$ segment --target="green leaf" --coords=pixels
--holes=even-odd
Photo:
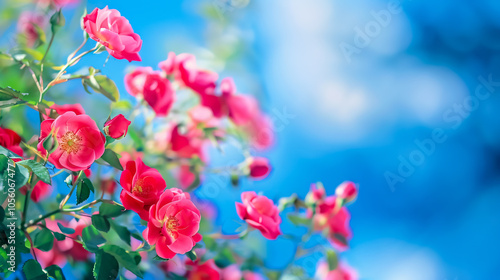
[[[82,179],[82,183],[86,185],[89,190],[93,193],[95,193],[95,189],[92,183],[89,179],[85,177],[85,178]],[[83,176],[85,175],[83,174],[82,174]]]
[[[45,269],[50,277],[54,278],[56,280],[64,280],[66,279],[61,268],[60,267],[56,265],[51,265],[53,266],[50,266]]]
[[[93,226],[97,229],[104,232],[108,232],[110,228],[110,222],[104,217],[99,214],[94,214],[96,215],[92,215],[91,219],[92,223]]]
[[[107,148],[101,158],[102,159],[106,162],[113,167],[122,171],[123,171],[123,168],[116,153],[112,150],[108,149]]]
[[[337,269],[338,263],[338,258],[336,253],[335,252],[335,251],[329,249],[329,250],[326,251],[327,262],[329,267],[329,271],[333,271]]]
[[[87,79],[82,80],[84,86],[92,88],[94,91],[102,94],[112,101],[115,102],[119,100],[120,95],[117,87],[115,83],[105,75],[94,75],[96,76],[91,76]]]
[[[5,211],[3,207],[1,205],[0,208],[0,223],[2,223],[5,217]]]
[[[48,276],[44,273],[41,266],[36,260],[32,259],[30,259],[24,263],[22,270],[27,280],[47,280]]]
[[[0,146],[0,154],[4,155],[9,158],[12,159],[21,159],[23,158],[13,152],[7,149],[2,146]]]
[[[195,251],[193,250],[192,250],[188,252],[187,251],[186,255],[189,259],[193,261],[193,262],[196,261],[197,257],[197,255]]]
[[[66,236],[65,235],[58,232],[53,232],[54,237],[59,241],[61,241],[65,240]]]
[[[153,260],[162,261],[168,261],[171,259],[165,259],[157,255],[154,257],[153,256]]]
[[[106,241],[99,232],[92,224],[91,226],[85,227],[82,232],[82,239],[84,243],[87,250],[93,252],[97,252],[98,248],[98,245],[100,245],[106,242]]]
[[[75,233],[75,229],[66,227],[62,225],[62,224],[58,222],[57,224],[59,228],[61,231],[62,232],[66,234],[73,234]]]
[[[24,167],[24,166],[17,164],[11,159],[0,153],[0,176],[3,181],[3,186],[13,187],[18,189],[25,185],[28,181],[29,177],[29,170]]]
[[[290,221],[295,225],[298,226],[302,225],[307,226],[311,224],[311,219],[309,219],[305,217],[297,215],[290,213],[287,216]]]
[[[80,181],[77,186],[77,204],[79,204],[83,202],[89,198],[90,194],[90,190],[88,186],[84,181]]]
[[[47,229],[43,229],[35,236],[34,241],[34,246],[42,251],[48,252],[52,249],[54,241],[54,237],[51,231]]]
[[[51,184],[51,178],[48,169],[42,164],[34,160],[28,159],[29,160],[24,160],[17,163],[27,168],[33,172],[40,180],[48,184]]]
[[[0,87],[0,100],[4,101],[6,100],[13,99],[17,99],[28,102],[33,104],[37,104],[39,100],[38,99],[39,95],[37,94],[23,93],[10,87]]]
[[[102,203],[99,208],[99,214],[106,217],[117,217],[124,213],[125,209],[125,208],[119,205],[107,203]]]
[[[113,280],[117,278],[119,273],[119,266],[118,262],[113,255],[107,253],[100,249],[96,254],[96,258],[94,267],[93,274],[96,280]]]
[[[111,226],[116,233],[117,233],[121,240],[122,240],[128,244],[129,245],[131,245],[131,235],[130,231],[126,227],[119,225],[116,223],[112,221],[110,222]]]
[[[143,277],[143,273],[139,268],[134,258],[122,248],[118,246],[114,245],[106,245],[101,248],[106,252],[114,256],[119,263],[125,268],[133,273],[137,276],[141,278]]]

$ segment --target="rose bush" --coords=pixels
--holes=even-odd
[[[340,253],[348,248],[352,236],[348,206],[358,196],[358,185],[345,181],[334,191],[314,183],[304,199],[293,193],[288,197],[275,197],[287,189],[275,186],[279,191],[259,193],[248,188],[258,190],[260,183],[273,176],[271,161],[263,155],[274,143],[275,133],[272,120],[266,113],[256,97],[239,91],[232,77],[220,77],[218,72],[200,66],[194,54],[169,52],[156,68],[145,66],[127,68],[123,80],[113,81],[107,75],[108,70],[85,66],[77,70],[85,57],[107,51],[113,58],[140,62],[141,37],[135,33],[128,20],[116,10],[105,7],[77,17],[84,32],[83,42],[76,49],[66,50],[70,30],[63,15],[79,1],[36,0],[31,7],[11,6],[20,15],[15,36],[16,48],[0,49],[0,173],[4,181],[0,217],[0,239],[2,243],[14,234],[15,252],[10,254],[10,246],[0,246],[1,278],[50,279],[221,279],[225,280],[282,279],[298,274],[319,279],[352,280],[358,276],[340,258]],[[286,267],[276,269],[267,267],[256,242],[267,240],[294,242],[295,255]],[[294,264],[311,249],[322,252],[316,271],[306,271]],[[219,221],[225,214],[240,218],[241,228],[231,230],[229,221]],[[321,236],[321,243],[312,249],[303,245],[314,235]],[[219,162],[227,154],[238,159],[225,166]],[[228,201],[232,192],[241,193],[241,202]],[[76,89],[81,88],[91,95],[80,95]],[[98,43],[87,49],[89,38]],[[118,91],[122,84],[127,92]]]

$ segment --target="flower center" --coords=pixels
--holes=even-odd
[[[179,225],[178,219],[176,217],[170,216],[168,217],[167,217],[165,222],[166,224],[166,228],[168,233],[171,237],[175,238],[178,236],[177,231],[177,229]]]
[[[82,141],[81,137],[77,135],[73,132],[71,131],[67,131],[59,140],[59,145],[62,150],[68,153],[75,153],[79,151],[81,147],[81,143]]]

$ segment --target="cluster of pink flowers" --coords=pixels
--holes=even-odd
[[[120,197],[124,207],[137,213],[143,220],[148,221],[148,226],[143,233],[145,239],[152,245],[156,245],[156,251],[159,256],[166,259],[171,259],[177,254],[184,254],[192,250],[195,244],[201,240],[201,236],[198,232],[201,217],[200,212],[190,199],[190,195],[177,188],[166,189],[166,184],[160,173],[155,169],[143,164],[142,159],[139,158],[134,161],[128,161],[119,181],[123,188]]]
[[[354,183],[350,182],[345,182],[337,187],[336,195],[326,196],[325,188],[312,184],[311,189],[306,198],[306,202],[309,206],[308,211],[308,217],[312,218],[314,230],[322,232],[322,231],[326,231],[329,239],[336,248],[341,250],[345,250],[352,235],[349,225],[350,215],[347,209],[344,205],[348,202],[354,200],[357,195],[357,189]]]

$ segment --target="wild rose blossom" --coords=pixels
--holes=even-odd
[[[206,280],[220,280],[220,269],[216,265],[213,259],[210,259],[203,263],[199,261],[193,262],[191,260],[187,260],[187,265],[191,267],[191,269],[188,274],[187,277],[188,280],[197,280],[201,279]]]
[[[23,11],[19,17],[17,28],[19,33],[23,35],[26,39],[26,43],[29,47],[33,47],[36,41],[39,39],[40,35],[38,28],[40,28],[42,31],[46,25],[48,21],[43,14],[35,12],[29,11]]]
[[[318,262],[314,279],[317,280],[357,280],[358,278],[356,272],[351,268],[345,264],[341,263],[338,266],[335,270],[330,271],[328,264],[325,260]]]
[[[127,134],[129,125],[132,123],[121,114],[118,115],[114,117],[114,118],[107,121],[104,126],[104,130],[106,134],[107,135],[115,139],[119,139],[123,138]]]
[[[52,186],[42,181],[39,181],[33,186],[30,197],[34,202],[38,202],[41,201],[46,198],[51,194],[53,190]],[[23,186],[23,187],[19,189],[22,194],[25,195],[27,194],[28,188],[27,186]]]
[[[271,171],[271,166],[268,159],[267,158],[259,157],[252,157],[251,159],[250,157],[249,172],[249,176],[254,179],[257,180],[261,180],[267,177]]]
[[[316,185],[312,185],[309,193],[306,198],[308,205],[315,207],[314,212],[310,208],[308,211],[308,217],[313,219],[313,227],[315,231],[326,231],[327,237],[337,249],[344,250],[348,247],[347,243],[353,235],[349,226],[350,215],[346,207],[342,207],[341,202],[336,196],[328,196],[326,197],[321,189],[316,189]]]
[[[184,193],[179,189],[174,188],[166,190],[160,197],[157,203],[151,206],[149,213],[149,222],[147,227],[142,234],[149,244],[156,245],[156,251],[159,256],[166,259],[171,259],[177,254],[184,254],[192,250],[194,246],[197,242],[201,241],[202,237],[198,232],[201,218],[199,211],[190,199],[189,193]]]
[[[281,219],[277,206],[269,198],[259,195],[252,191],[248,192],[243,192],[241,196],[243,203],[236,202],[236,210],[239,217],[247,222],[252,227],[259,230],[265,238],[273,240],[277,238],[281,233],[280,227]]]
[[[352,182],[346,181],[339,185],[336,189],[336,196],[342,199],[346,202],[351,202],[356,199],[358,192],[356,185]]]
[[[52,131],[58,143],[57,149],[49,155],[49,160],[57,169],[67,169],[73,171],[81,171],[89,168],[92,163],[103,155],[105,148],[105,137],[99,130],[95,122],[86,114],[77,115],[73,112],[67,112],[54,120],[50,119],[43,121],[41,125],[41,136],[39,140],[38,149],[44,153],[46,152],[43,146],[43,142]]]
[[[0,127],[0,145],[9,150],[20,156],[23,156],[23,151],[20,145],[22,139],[21,138],[15,131],[8,129]]]
[[[173,89],[169,80],[163,77],[158,72],[154,72],[146,76],[143,89],[143,95],[144,99],[151,107],[155,112],[157,116],[166,116],[169,112],[175,100],[175,93]]]
[[[153,204],[157,202],[160,195],[166,187],[165,181],[157,170],[146,165],[141,161],[143,160],[139,158],[134,161],[129,161],[126,165],[125,169],[122,173],[120,179],[120,183],[123,188],[120,197],[124,207],[135,212],[144,220],[149,221],[149,210]]]
[[[84,30],[89,34],[90,38],[105,46],[110,55],[118,59],[125,59],[129,61],[142,61],[138,53],[141,49],[142,43],[141,37],[134,32],[128,20],[124,17],[120,15],[120,12],[114,9],[108,9],[107,5],[104,9],[95,8],[90,14],[86,15],[83,19]]]
[[[150,67],[137,67],[131,72],[126,74],[125,77],[125,87],[127,91],[127,92],[133,96],[142,96],[143,94],[144,86],[148,75],[154,73],[155,71]]]

